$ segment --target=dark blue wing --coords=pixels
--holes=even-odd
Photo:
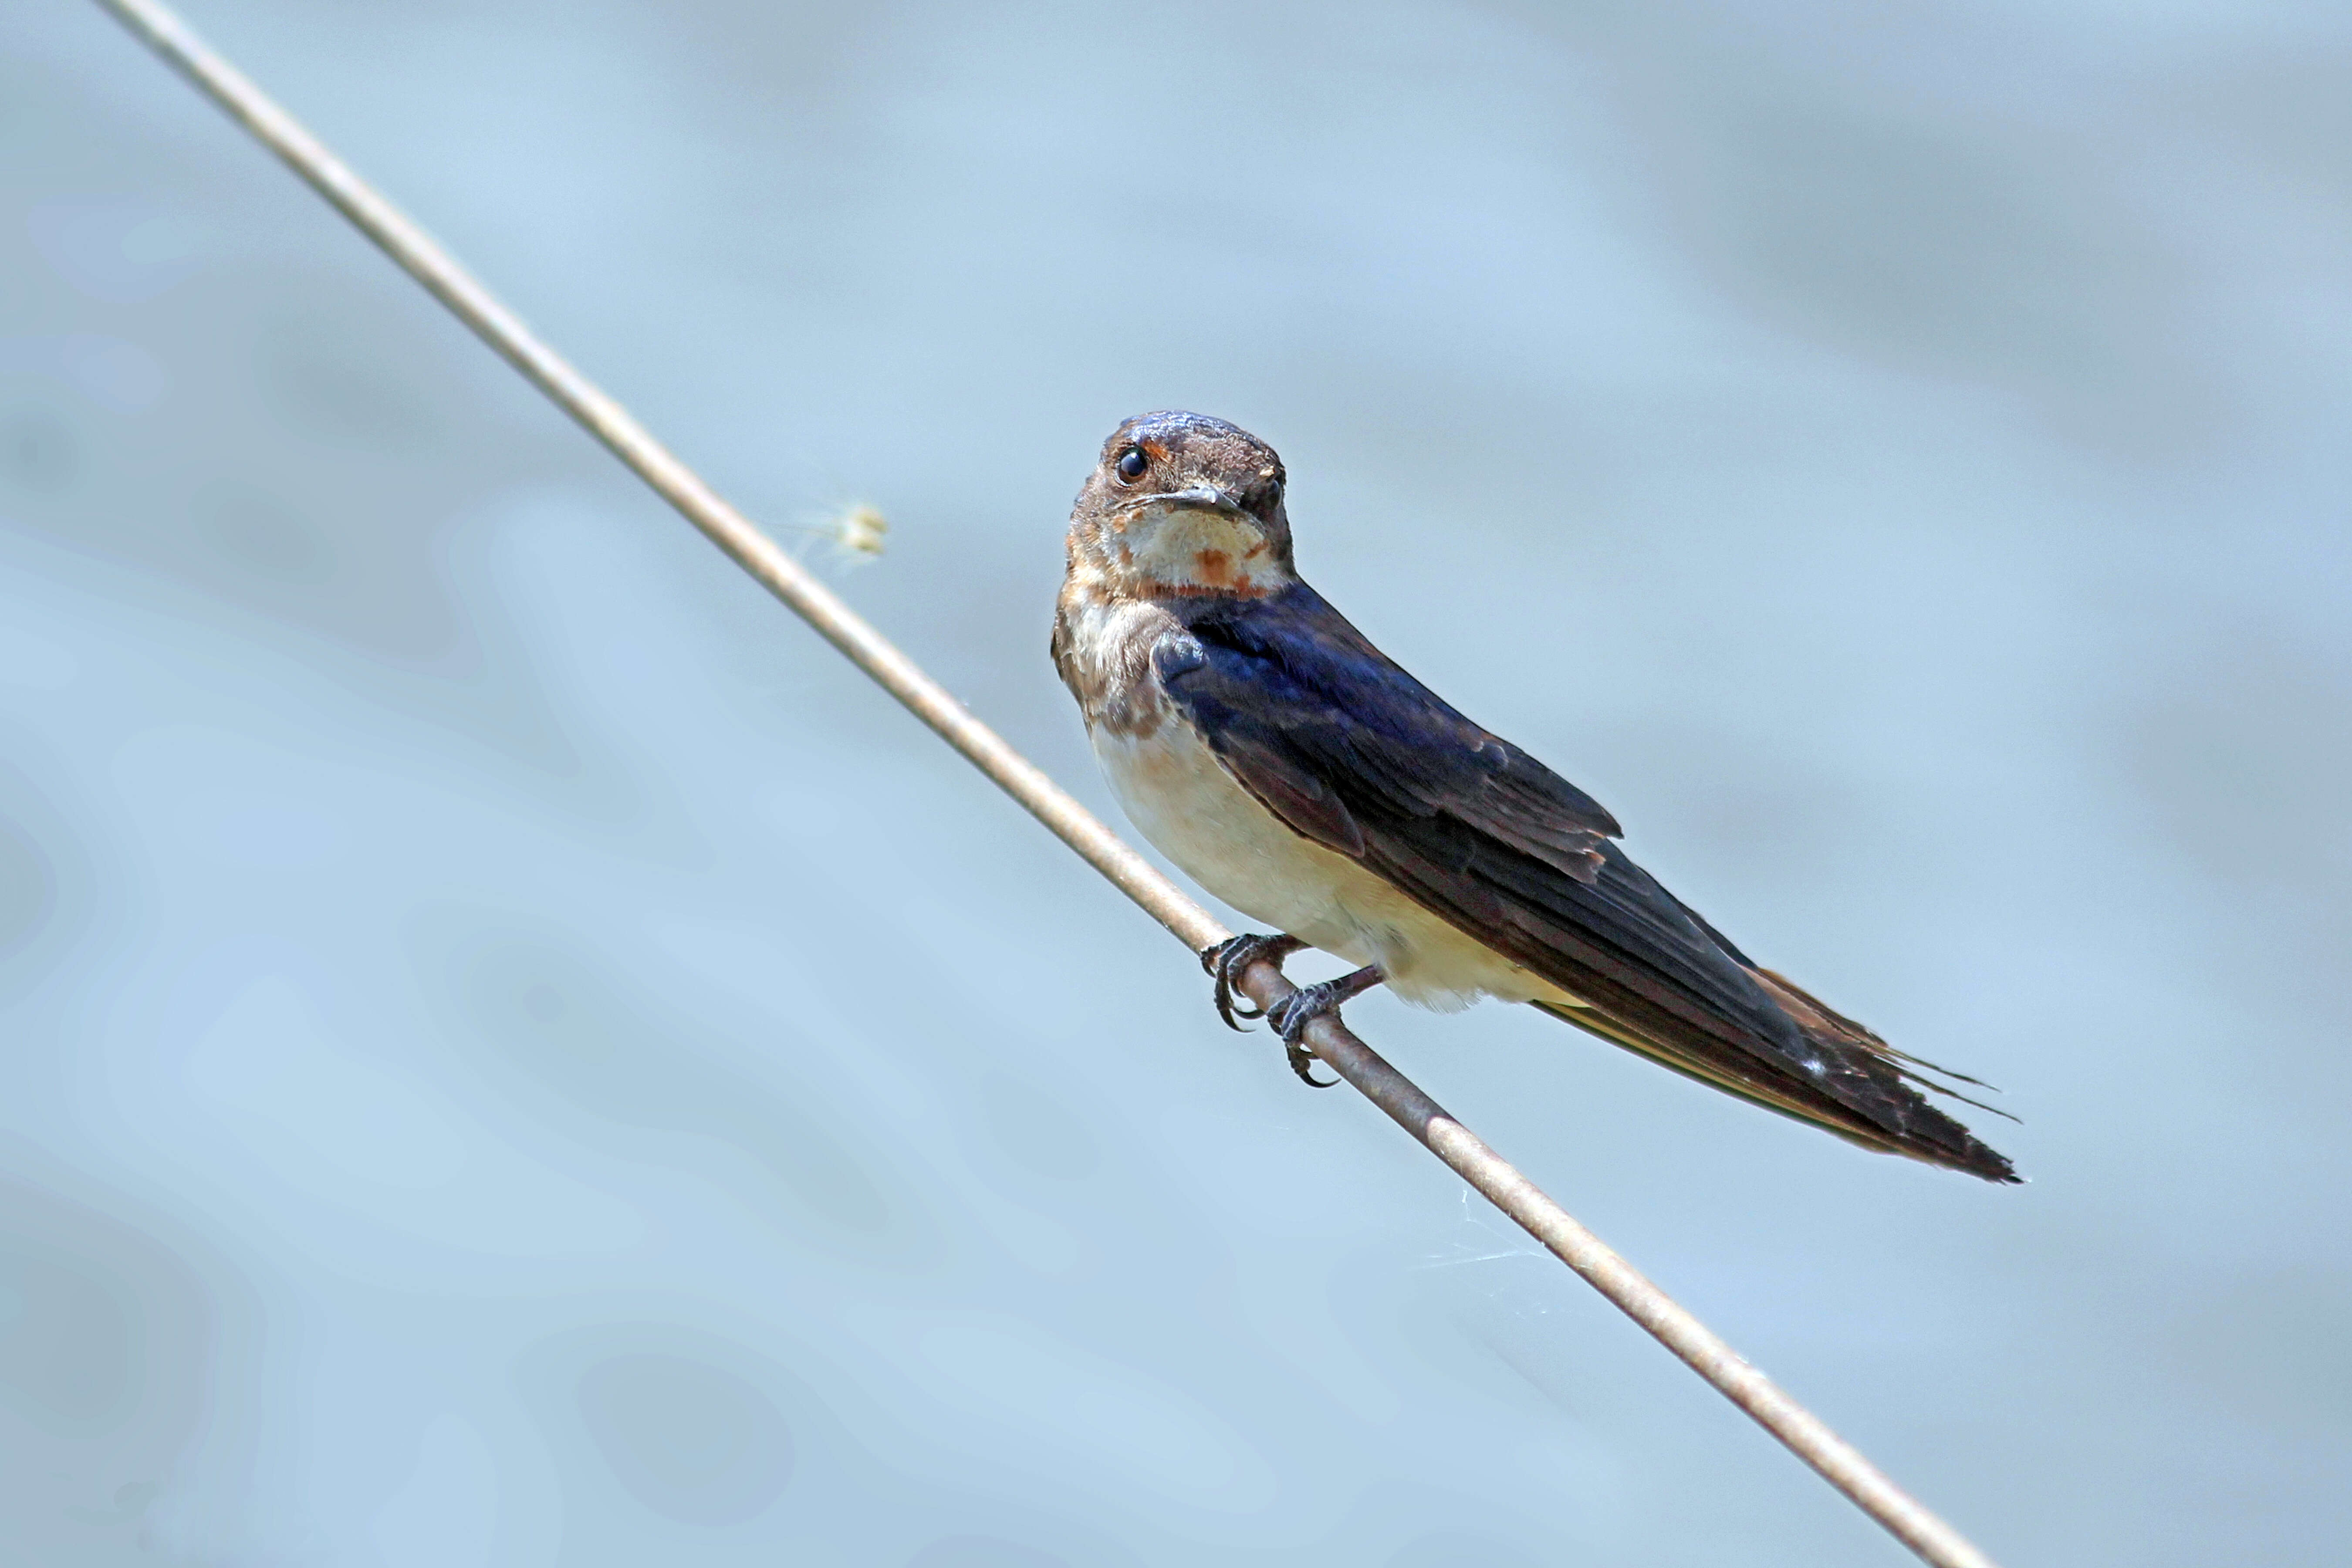
[[[1241,784],[1301,835],[1356,858],[1447,921],[1591,1005],[1559,1016],[1707,1081],[1853,1137],[1997,1176],[2008,1165],[1912,1089],[1916,1077],[1883,1042],[1749,962],[1622,853],[1614,819],[1589,796],[1526,753],[1461,715],[1383,655],[1313,591],[1301,584],[1268,599],[1204,603],[1181,611],[1190,636],[1165,638],[1153,658],[1162,685]]]
[[[1741,1035],[1760,1029],[1794,1050],[1797,1036],[1741,966],[1611,840],[1622,830],[1598,803],[1519,749],[1461,715],[1377,649],[1303,584],[1276,598],[1239,602],[1187,616],[1190,641],[1164,643],[1155,661],[1163,685],[1245,787],[1305,835],[1362,859],[1429,907],[1528,967],[1583,995],[1598,968],[1678,1011],[1727,1016]]]

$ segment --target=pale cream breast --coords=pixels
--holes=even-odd
[[[1092,748],[1106,777],[1137,830],[1204,889],[1252,919],[1358,964],[1380,963],[1392,990],[1410,1002],[1444,1010],[1464,1006],[1485,994],[1580,1006],[1580,1001],[1459,931],[1356,861],[1298,836],[1240,785],[1162,689],[1150,655],[1164,637],[1184,636],[1180,620],[1161,603],[1126,595],[1097,576],[1087,554],[1074,549],[1072,572],[1061,595],[1054,638],[1055,663],[1086,714]],[[1194,533],[1181,542],[1199,545],[1207,535]]]
[[[1097,759],[1128,816],[1147,839],[1216,897],[1274,930],[1288,932],[1356,964],[1380,963],[1392,990],[1409,1002],[1443,1010],[1460,1008],[1487,994],[1511,1001],[1546,1000],[1571,1006],[1582,1003],[1435,916],[1354,860],[1298,836],[1235,782],[1191,725],[1170,714],[1166,721],[1124,734],[1098,725],[1091,732]]]

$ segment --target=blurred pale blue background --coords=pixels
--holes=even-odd
[[[1915,1050],[1998,1081],[2026,1124],[1990,1128],[2035,1181],[2012,1192],[1864,1153],[1711,1095],[1521,1010],[1433,1018],[1375,997],[1352,1016],[1408,1069],[1904,1479],[2013,1565],[2326,1563],[2352,1531],[2352,15],[2324,5],[1393,5],[1164,7],[204,0],[191,16],[750,510],[780,527],[868,498],[894,519],[893,552],[842,587],[1018,743],[1107,808],[1043,649],[1067,500],[1118,417],[1175,404],[1235,417],[1283,450],[1307,573],[1411,668],[1612,805],[1641,857],[1750,949]],[[1266,1038],[1219,1029],[1190,960],[690,534],[269,161],[89,5],[23,0],[0,39],[0,1537],[27,1563],[486,1563],[1875,1565],[1898,1550],[1350,1095],[1301,1090]]]

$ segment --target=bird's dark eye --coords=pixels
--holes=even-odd
[[[1132,482],[1141,478],[1148,468],[1148,459],[1140,448],[1131,447],[1122,453],[1116,464],[1116,471],[1123,481]]]

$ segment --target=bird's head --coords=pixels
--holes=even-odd
[[[1265,596],[1295,581],[1290,533],[1284,505],[1285,473],[1279,457],[1260,439],[1221,419],[1171,410],[1129,418],[1112,434],[1074,507],[1068,542],[1071,571],[1118,595]]]

